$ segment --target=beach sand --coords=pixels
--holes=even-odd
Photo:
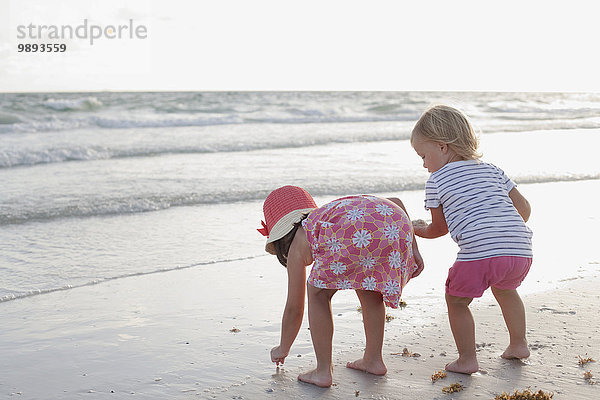
[[[446,378],[432,383],[430,376],[457,356],[445,312],[442,273],[425,275],[407,286],[403,295],[407,308],[388,311],[391,318],[386,325],[384,356],[389,372],[382,378],[345,368],[345,363],[361,357],[364,340],[358,300],[352,291],[339,291],[334,297],[334,385],[326,390],[296,381],[298,374],[314,367],[315,361],[306,318],[284,367],[276,368],[269,358],[269,349],[277,344],[286,290],[286,272],[271,255],[127,278],[0,303],[2,326],[0,333],[0,397],[25,399],[120,398],[165,399],[198,398],[204,399],[321,398],[399,399],[404,398],[443,399],[493,399],[497,394],[530,388],[554,393],[554,399],[600,399],[600,387],[583,378],[586,371],[592,371],[592,381],[600,380],[600,360],[580,367],[577,356],[599,359],[600,256],[590,229],[597,225],[598,213],[592,208],[577,207],[576,201],[585,193],[598,193],[599,181],[559,183],[522,186],[533,205],[532,227],[536,233],[536,259],[530,285],[546,284],[524,292],[531,357],[523,361],[509,361],[499,358],[509,340],[499,309],[488,294],[472,303],[481,372],[469,376],[451,373]],[[445,271],[453,248],[448,237],[442,242],[419,242],[430,271]],[[547,199],[562,210],[572,210],[574,241],[586,246],[579,251],[570,241],[553,241],[552,220],[557,214]],[[570,269],[569,278],[544,281],[544,270]],[[456,382],[465,386],[461,393],[443,394],[442,388]],[[404,347],[420,357],[402,357]]]

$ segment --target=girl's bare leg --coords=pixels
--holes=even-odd
[[[298,376],[298,380],[316,385],[320,387],[328,387],[332,385],[332,351],[333,323],[331,305],[331,299],[336,290],[332,289],[319,289],[307,284],[308,288],[308,313],[310,330],[317,361],[317,367],[313,370]]]
[[[519,359],[529,357],[530,353],[526,337],[526,319],[524,306],[520,297],[516,290],[505,290],[492,287],[492,292],[499,304],[501,308],[504,319],[509,332],[510,340],[509,345],[500,357],[507,359]]]
[[[472,298],[457,297],[446,294],[446,300],[447,304],[449,321],[459,355],[458,359],[446,365],[445,369],[449,371],[461,373],[470,374],[478,371],[478,364],[476,356],[475,337],[475,330],[473,317],[468,306],[471,302]]]
[[[382,357],[382,348],[384,335],[385,317],[385,307],[381,293],[373,291],[359,290],[355,290],[358,296],[361,304],[366,341],[366,345],[363,357],[356,361],[347,363],[347,367],[360,370],[377,375],[385,375],[387,370]]]

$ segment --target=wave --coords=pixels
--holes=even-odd
[[[571,100],[569,101],[555,101],[551,102],[539,101],[492,101],[487,103],[483,112],[491,112],[495,113],[506,114],[511,117],[515,117],[519,114],[531,114],[548,118],[560,118],[565,116],[574,115],[588,116],[600,113],[600,104],[596,101],[579,101]]]
[[[372,122],[395,122],[416,121],[419,115],[403,116],[347,116],[315,115],[306,115],[308,116],[294,117],[283,117],[261,118],[246,118],[245,122],[267,123],[276,124],[300,124],[323,123],[349,123]]]
[[[145,128],[157,128],[205,126],[231,124],[240,124],[244,122],[238,118],[229,116],[223,117],[175,117],[167,115],[135,119],[127,118],[92,116],[80,118],[57,118],[46,120],[22,122],[4,126],[0,125],[0,133],[6,134],[13,133],[22,133],[51,132],[82,129],[122,129]]]
[[[0,113],[0,125],[8,125],[15,124],[21,122],[21,120],[17,115]]]
[[[408,140],[411,132],[399,130],[395,133],[381,133],[381,132],[339,136],[325,134],[316,136],[296,137],[281,137],[264,140],[256,136],[240,137],[234,142],[211,140],[195,146],[172,144],[153,149],[143,148],[126,149],[110,148],[99,146],[78,146],[46,149],[42,150],[0,150],[0,169],[7,168],[74,161],[89,161],[111,159],[160,156],[166,154],[194,154],[239,152],[260,150],[294,148],[340,143],[378,142],[394,140]]]
[[[48,221],[65,218],[76,218],[130,214],[164,210],[173,207],[231,203],[264,199],[270,190],[265,189],[254,191],[241,191],[198,194],[157,195],[148,197],[134,197],[116,198],[104,200],[100,199],[96,203],[92,202],[85,203],[81,202],[75,205],[60,206],[48,209],[34,209],[30,208],[3,212],[0,216],[0,226],[5,225]],[[341,194],[347,193],[347,187],[337,193],[324,190],[311,190],[312,195]],[[402,190],[418,190],[423,185],[407,186]],[[377,191],[395,190],[394,187],[385,186],[381,187]]]
[[[84,128],[110,129],[129,128],[196,126],[223,124],[268,123],[285,123],[290,124],[389,121],[416,121],[427,105],[435,103],[450,103],[466,109],[469,115],[485,122],[491,119],[534,120],[541,122],[594,118],[600,111],[600,96],[593,93],[500,93],[398,92],[167,92],[155,93],[135,92],[105,93],[0,94],[0,133],[38,132]]]
[[[228,203],[257,200],[266,197],[268,190],[251,192],[230,192],[198,194],[155,195],[146,197],[135,196],[119,198],[99,199],[95,202],[93,200],[86,203],[82,202],[72,205],[57,206],[52,208],[40,209],[29,208],[3,212],[0,216],[0,226],[30,222],[40,222],[66,218],[76,218],[130,214],[164,210],[173,207]]]
[[[271,190],[266,188],[255,190],[242,189],[224,192],[177,194],[154,195],[145,197],[135,196],[119,198],[99,199],[51,208],[37,209],[33,207],[16,210],[4,210],[0,216],[0,226],[36,222],[42,222],[68,218],[83,218],[101,216],[110,216],[159,211],[175,207],[234,203],[263,200]],[[365,182],[348,183],[336,186],[327,181],[308,187],[313,196],[328,196],[345,195],[349,193],[382,193],[424,190],[425,182],[417,178],[406,178],[401,181]],[[600,179],[600,174],[557,174],[553,175],[532,175],[514,176],[513,180],[519,184],[531,184],[555,182],[565,182]]]
[[[56,111],[91,111],[100,109],[103,105],[103,103],[95,97],[84,97],[86,98],[64,99],[57,99],[51,98],[42,102],[43,106]]]
[[[581,174],[563,173],[565,174],[547,175],[528,175],[516,176],[513,180],[518,184],[537,184],[541,183],[562,182],[572,182],[588,180],[596,180],[600,179],[600,174]]]
[[[115,154],[109,150],[96,147],[92,147],[84,148],[79,147],[75,148],[65,148],[51,149],[39,151],[0,151],[0,168],[6,168],[22,166],[28,166],[69,161],[94,160],[106,159],[115,157]]]
[[[15,300],[26,298],[38,295],[46,294],[89,286],[120,279],[136,277],[155,274],[187,269],[229,262],[249,260],[267,256],[262,254],[260,255],[249,256],[237,258],[214,260],[196,263],[189,265],[158,269],[150,271],[125,274],[106,278],[98,279],[91,281],[73,285],[69,284],[63,286],[51,288],[32,290],[21,293],[14,293],[2,295],[0,297],[0,303]]]
[[[19,147],[7,145],[4,149],[0,146],[0,169],[75,161],[91,161],[113,159],[152,157],[170,154],[196,154],[241,152],[261,150],[294,148],[349,143],[372,143],[390,141],[410,140],[410,124],[383,127],[337,127],[333,129],[313,128],[306,130],[265,130],[255,129],[252,134],[238,130],[230,132],[197,132],[193,131],[169,132],[150,132],[137,135],[136,147],[132,147],[127,134],[123,135],[119,133],[97,135],[90,139],[77,139],[83,144],[72,143],[41,148],[38,138],[30,138],[28,142],[20,139]],[[545,124],[537,129],[524,132],[520,124],[497,123],[487,129],[485,134],[516,132],[531,133],[542,131],[556,131],[560,129]],[[583,129],[599,129],[600,117],[595,121],[591,121],[582,128],[580,124],[570,124],[562,129],[568,130]],[[46,146],[50,146],[54,138],[48,137]],[[106,146],[91,143],[110,143]]]
[[[15,115],[0,115],[0,134],[15,134],[53,132],[81,130],[111,130],[128,129],[204,127],[227,125],[241,125],[264,124],[281,125],[365,123],[380,123],[384,122],[395,123],[416,121],[417,117],[411,116],[296,116],[266,117],[255,117],[235,115],[223,116],[185,115],[156,115],[149,117],[128,118],[124,117],[91,116],[79,118],[54,118],[49,120],[29,121],[24,121]],[[481,120],[476,123],[477,129],[485,133],[529,131],[538,130],[583,129],[596,129],[600,127],[600,117],[596,114],[592,116],[586,115],[579,116],[574,114],[569,115],[539,118],[540,116],[529,114],[513,115],[496,115],[494,120]]]
[[[155,128],[201,127],[221,125],[260,124],[300,124],[333,123],[389,122],[415,121],[415,116],[340,116],[318,115],[294,116],[281,116],[277,117],[229,115],[223,116],[209,116],[194,114],[173,116],[169,114],[160,114],[149,116],[139,116],[135,118],[100,116],[95,115],[81,118],[57,118],[46,120],[24,122],[20,120],[12,119],[4,125],[0,124],[0,133],[4,134],[15,133],[27,133],[61,131],[80,129],[132,129]]]

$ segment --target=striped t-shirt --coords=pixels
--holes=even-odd
[[[516,185],[501,169],[491,164],[475,160],[469,160],[448,163],[431,175],[426,185],[425,209],[436,208],[441,204],[451,237],[461,247],[456,260],[463,261],[476,260],[500,256],[515,256],[532,258],[531,230],[527,227],[512,202],[508,194]]]

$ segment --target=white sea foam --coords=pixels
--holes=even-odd
[[[53,157],[114,157],[69,166],[58,163],[18,169],[0,168],[0,179],[6,176],[0,211],[0,225],[60,219],[140,213],[201,204],[224,204],[262,199],[275,185],[293,182],[306,187],[315,195],[342,195],[354,193],[398,192],[422,189],[428,176],[407,140],[393,140],[318,144],[277,147],[251,150],[195,152],[185,148],[151,157],[152,151],[147,149],[134,158],[130,152],[119,158],[102,148],[69,154],[58,151]],[[594,145],[600,141],[600,136],[596,130],[555,130],[524,133],[511,133],[487,135],[482,138],[483,158],[500,166],[518,183],[536,183],[600,179],[600,166],[594,161]],[[539,141],[544,141],[543,153],[539,152]],[[590,145],[581,148],[581,141]]]
[[[101,198],[78,201],[72,204],[59,204],[49,207],[36,204],[34,208],[28,208],[4,206],[0,211],[0,226],[5,225],[47,221],[66,218],[81,218],[103,216],[122,215],[158,211],[176,207],[215,204],[222,204],[260,200],[268,194],[267,185],[262,185],[257,191],[250,188],[245,188],[241,191],[229,191],[205,193],[175,194],[153,194],[148,197],[137,196],[116,198]],[[404,176],[400,182],[397,177],[378,182],[337,185],[325,182],[312,182],[310,188],[313,195],[343,196],[352,193],[364,193],[399,192],[420,190],[424,189],[424,182]],[[549,174],[513,176],[514,180],[520,184],[560,182],[573,182],[585,180],[600,180],[600,173],[582,173],[580,174]]]

